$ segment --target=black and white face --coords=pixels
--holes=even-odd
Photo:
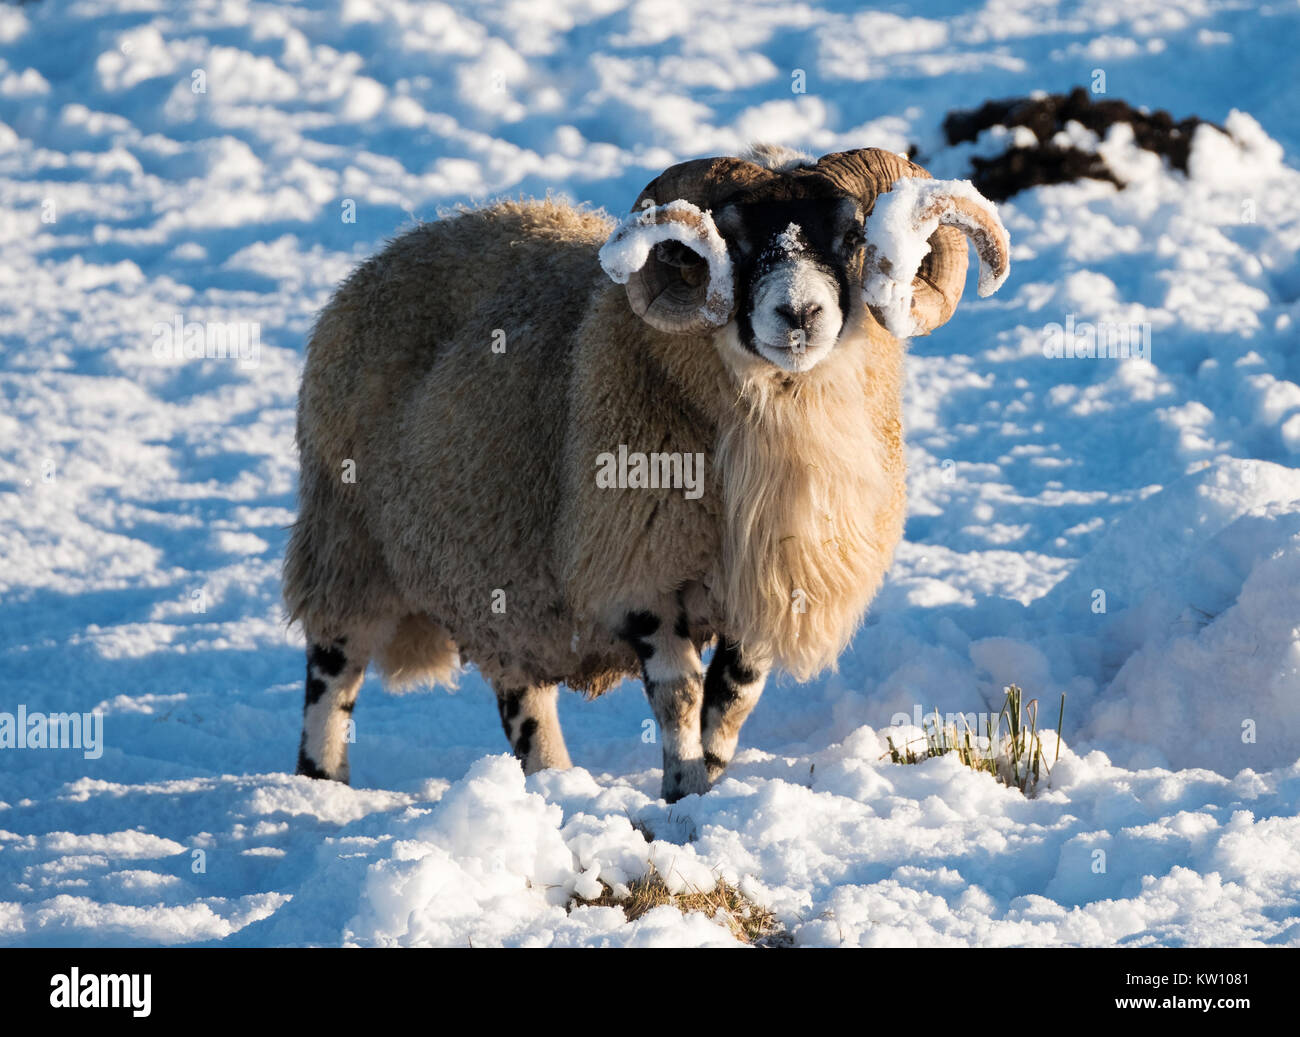
[[[734,270],[736,298],[736,335],[742,347],[785,371],[808,372],[831,352],[847,325],[856,318],[855,265],[863,246],[863,215],[855,199],[845,197],[758,201],[727,205],[714,214],[718,228],[727,243]]]

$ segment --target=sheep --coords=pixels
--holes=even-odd
[[[628,676],[642,677],[663,746],[662,796],[669,802],[708,790],[732,760],[740,730],[774,667],[802,681],[834,664],[865,614],[903,533],[905,491],[901,396],[904,340],[947,322],[963,292],[969,235],[981,259],[981,295],[1006,278],[1010,243],[993,207],[964,182],[940,182],[896,153],[867,148],[814,158],[762,145],[745,156],[687,160],[654,177],[623,222],[552,199],[501,202],[417,226],[357,268],[322,311],[309,341],[299,400],[300,510],[285,557],[284,600],[308,641],[300,775],[348,781],[347,731],[365,669],[373,660],[390,688],[454,681],[459,665],[472,662],[494,689],[505,734],[527,773],[571,766],[555,710],[559,683],[596,697]],[[700,652],[717,642],[706,672]]]

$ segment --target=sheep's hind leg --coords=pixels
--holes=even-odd
[[[739,646],[720,638],[705,678],[702,717],[703,754],[710,782],[716,781],[730,763],[735,751],[741,727],[760,697],[769,668],[767,664],[743,653]]]
[[[341,638],[327,643],[310,642],[308,650],[303,726],[296,773],[310,777],[348,782],[350,775],[347,746],[349,724],[368,660],[364,654],[349,650],[346,639]]]
[[[627,614],[621,633],[641,660],[646,692],[660,729],[663,757],[662,797],[670,804],[688,795],[707,792],[709,786],[701,739],[701,709],[704,695],[702,665],[699,654],[689,637],[684,614],[670,625],[653,613],[642,611]]]
[[[531,774],[544,769],[569,769],[571,762],[564,741],[557,714],[558,691],[556,685],[546,685],[516,688],[494,683],[502,725],[516,757],[522,762],[525,774]]]

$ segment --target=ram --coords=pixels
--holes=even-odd
[[[374,661],[390,686],[451,681],[461,663],[472,662],[495,689],[503,727],[526,772],[571,765],[555,712],[558,684],[596,696],[628,676],[640,674],[661,734],[664,799],[705,792],[733,758],[739,731],[773,666],[803,680],[836,663],[882,580],[902,531],[906,497],[900,399],[905,337],[929,332],[950,318],[964,288],[967,234],[981,256],[981,295],[1000,285],[1008,269],[1008,238],[991,205],[964,182],[939,182],[895,153],[870,148],[813,158],[762,145],[743,158],[705,158],[673,165],[644,188],[624,223],[552,200],[499,203],[416,227],[359,267],[323,310],[309,343],[299,402],[300,512],[285,559],[285,598],[308,641],[308,667],[298,773],[348,781],[346,728],[368,662]],[[700,653],[717,642],[706,673]]]

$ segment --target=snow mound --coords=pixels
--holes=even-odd
[[[594,926],[599,933],[610,934],[625,922],[620,910],[578,907],[574,921],[565,909],[573,898],[597,899],[605,886],[617,896],[627,894],[627,885],[655,866],[672,891],[710,891],[717,882],[707,866],[698,863],[693,850],[648,842],[623,814],[598,818],[582,812],[565,821],[563,808],[527,788],[518,762],[510,756],[492,756],[474,763],[464,779],[452,786],[411,838],[395,842],[391,858],[372,864],[365,879],[362,908],[349,925],[346,939],[357,944],[418,946],[523,945],[562,942]],[[727,945],[735,941],[720,924],[687,917],[671,908],[647,917],[617,939],[632,945]],[[576,771],[563,776],[568,794],[600,792],[585,772]]]

